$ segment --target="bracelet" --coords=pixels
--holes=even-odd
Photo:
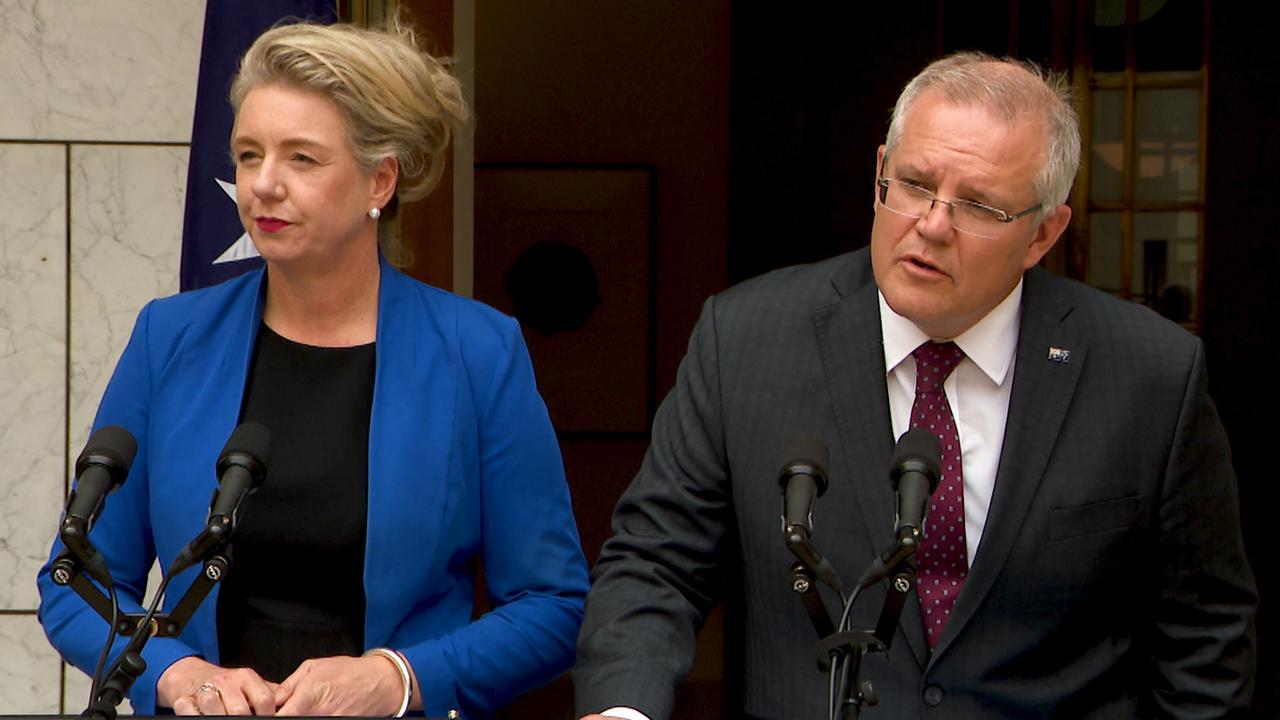
[[[364,653],[365,657],[375,655],[385,658],[396,667],[403,685],[404,692],[399,709],[392,717],[400,718],[404,716],[408,708],[411,697],[411,678],[409,668],[405,659],[399,652],[386,648],[373,648]]]

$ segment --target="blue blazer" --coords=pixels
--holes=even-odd
[[[366,645],[401,650],[416,672],[428,715],[443,715],[455,707],[470,717],[485,716],[526,689],[543,684],[571,665],[588,581],[555,435],[534,381],[532,366],[516,321],[486,306],[418,283],[383,262],[379,294],[375,388],[370,426],[367,533],[364,573]],[[126,483],[110,497],[89,538],[106,559],[121,597],[122,611],[140,612],[149,567],[157,556],[165,568],[204,525],[210,497],[217,485],[214,462],[238,420],[265,297],[264,270],[206,289],[151,302],[144,308],[104,395],[94,425],[121,424],[136,436],[139,452]],[[48,563],[39,573],[39,618],[52,644],[75,666],[91,672],[107,626],[72,590],[52,584]],[[136,712],[155,712],[157,678],[175,660],[195,654],[217,663],[216,586],[178,639],[152,638],[143,654],[148,668],[130,693]],[[476,564],[482,565],[492,611],[472,621]],[[197,567],[173,579],[163,606],[170,611],[195,579]]]

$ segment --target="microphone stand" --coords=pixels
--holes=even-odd
[[[817,665],[822,672],[839,672],[839,684],[833,689],[834,718],[859,718],[862,707],[878,705],[878,695],[870,681],[859,681],[862,657],[871,652],[888,652],[907,597],[917,584],[916,552],[919,546],[919,538],[906,533],[896,541],[894,546],[874,559],[847,600],[830,565],[811,544],[803,527],[786,527],[785,532],[788,547],[799,560],[791,566],[792,589],[800,598],[820,639],[816,649]],[[847,630],[851,608],[862,590],[885,578],[891,579],[875,630]],[[834,626],[816,589],[815,577],[837,590],[843,602],[843,611],[838,628]]]
[[[887,653],[891,645],[907,596],[917,585],[917,569],[915,557],[919,542],[915,536],[907,535],[898,540],[893,547],[875,559],[860,579],[841,619],[840,631],[822,639],[817,647],[819,668],[826,671],[834,666],[840,668],[841,678],[836,695],[837,717],[859,717],[862,707],[877,705],[879,698],[871,681],[859,681],[862,657],[873,652]],[[875,630],[846,630],[851,605],[861,591],[887,577],[890,581]]]
[[[217,582],[224,578],[230,566],[225,551],[232,524],[229,520],[224,523],[210,523],[187,547],[190,553],[185,551],[171,566],[157,590],[152,606],[144,613],[127,613],[116,623],[115,632],[131,639],[107,674],[98,692],[81,717],[116,720],[118,707],[136,680],[147,668],[141,652],[151,637],[177,637]],[[64,550],[52,564],[51,575],[55,584],[70,587],[108,623],[114,622],[111,605],[106,596],[84,576],[79,558],[69,550]],[[176,573],[201,560],[203,564],[202,571],[170,613],[156,613],[156,607],[165,587]]]

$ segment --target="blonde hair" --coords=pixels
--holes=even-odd
[[[425,197],[438,183],[443,174],[452,133],[466,124],[468,113],[459,83],[443,62],[421,49],[416,31],[397,13],[391,14],[384,29],[365,29],[346,24],[323,25],[307,22],[275,26],[258,37],[242,59],[230,91],[230,101],[236,114],[250,90],[261,86],[281,85],[323,94],[333,102],[347,122],[351,148],[361,169],[370,173],[383,157],[394,156],[399,164],[396,194],[383,212],[386,218],[395,213],[399,199],[410,201]],[[384,237],[384,250],[390,255],[405,256],[403,248],[388,248]]]
[[[901,138],[907,113],[914,102],[924,91],[933,88],[939,89],[949,102],[979,105],[1010,124],[1028,113],[1045,124],[1045,144],[1042,167],[1034,182],[1034,190],[1043,207],[1036,217],[1042,219],[1057,206],[1066,203],[1080,162],[1081,144],[1079,126],[1069,87],[1061,75],[1046,73],[1033,63],[1006,58],[1001,60],[981,52],[961,52],[931,63],[905,86],[894,108],[886,141],[886,150],[891,153]]]

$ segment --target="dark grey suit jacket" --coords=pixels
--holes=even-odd
[[[1252,627],[1257,592],[1242,549],[1236,485],[1223,428],[1207,395],[1203,348],[1197,339],[1146,309],[1034,268],[1025,278],[1018,351],[1005,439],[989,515],[970,573],[939,646],[929,653],[913,593],[889,654],[868,656],[862,672],[879,690],[881,705],[865,710],[866,718],[1221,716],[1248,704],[1255,661]],[[741,669],[743,711],[754,718],[825,718],[827,678],[815,668],[816,635],[787,581],[792,558],[780,535],[778,475],[788,441],[802,433],[817,434],[832,448],[829,489],[815,511],[815,544],[831,559],[847,586],[891,543],[895,499],[888,476],[892,438],[876,291],[866,250],[817,264],[781,270],[733,288],[707,301],[673,389],[656,415],[651,450],[615,512],[613,532],[594,570],[574,675],[579,713],[630,704],[657,720],[670,716],[675,689],[689,669],[695,633],[718,602],[737,603],[742,657],[728,660]],[[855,627],[873,628],[885,591],[875,586],[855,604]],[[1050,360],[1049,348],[1067,349],[1070,358]]]

